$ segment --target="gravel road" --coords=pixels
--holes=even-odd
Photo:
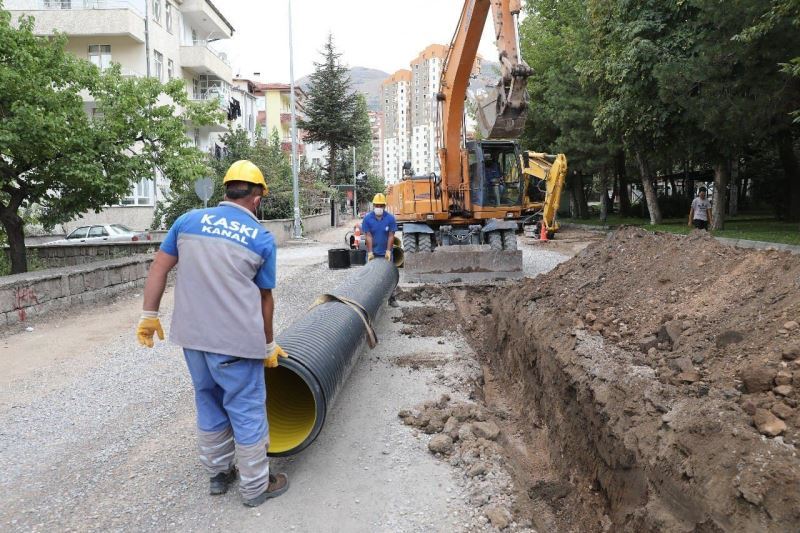
[[[33,322],[34,332],[14,334],[0,341],[0,364],[7,370],[0,378],[0,528],[5,531],[150,531],[172,529],[183,531],[231,530],[362,531],[458,531],[469,522],[469,506],[464,481],[448,465],[427,453],[424,439],[401,425],[396,412],[447,391],[431,370],[400,368],[392,358],[429,349],[464,352],[464,344],[427,346],[430,340],[412,342],[396,333],[401,325],[390,320],[398,311],[389,308],[376,324],[382,344],[364,354],[344,387],[317,442],[296,457],[272,460],[273,469],[289,472],[291,487],[287,494],[256,509],[242,507],[236,490],[218,498],[207,496],[207,479],[195,456],[193,392],[180,349],[164,341],[151,350],[137,346],[133,333],[141,303],[140,295],[132,295],[112,304]],[[317,242],[283,247],[279,253],[276,328],[280,332],[303,313],[316,297],[337,284],[348,271],[328,271],[326,251],[332,245],[340,246],[343,229],[317,237]],[[526,252],[525,265],[531,275],[548,269],[567,257],[549,251],[537,258]],[[168,291],[161,308],[165,314],[171,312],[172,294]]]

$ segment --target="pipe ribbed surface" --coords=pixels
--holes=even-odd
[[[313,442],[322,428],[328,411],[354,364],[366,336],[365,324],[352,308],[343,303],[334,301],[316,306],[276,338],[276,342],[289,354],[289,358],[281,358],[279,368],[265,370],[270,441],[269,456],[284,456],[298,453]],[[397,285],[399,273],[394,265],[382,259],[376,259],[355,271],[338,287],[328,293],[355,302],[365,309],[371,322]]]

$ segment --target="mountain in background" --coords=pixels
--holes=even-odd
[[[353,67],[350,69],[351,85],[352,89],[362,93],[366,97],[369,110],[374,111],[381,111],[381,88],[383,81],[391,75],[379,69],[360,67]],[[481,72],[478,77],[470,81],[470,88],[473,92],[486,87],[495,85],[499,76],[499,63],[483,60],[481,66]],[[310,76],[304,76],[298,80],[297,84],[307,92],[310,84]]]
[[[380,111],[381,83],[391,75],[386,72],[376,69],[361,67],[352,67],[350,70],[351,84],[352,89],[365,95],[369,110],[374,111]],[[307,91],[310,83],[310,76],[304,76],[298,80],[298,85]]]

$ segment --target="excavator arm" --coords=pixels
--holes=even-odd
[[[462,149],[462,137],[464,114],[464,102],[482,33],[491,7],[501,68],[501,78],[494,89],[479,99],[478,121],[484,138],[518,138],[523,130],[527,112],[528,100],[526,81],[532,71],[521,59],[517,26],[522,0],[465,0],[457,28],[443,67],[441,89],[437,96],[442,106],[441,113],[439,153],[443,179],[449,190],[457,189],[461,185],[467,163],[465,154]]]
[[[478,121],[482,136],[487,139],[504,138],[519,138],[525,126],[528,104],[527,79],[532,73],[530,67],[522,60],[518,30],[518,20],[521,9],[521,0],[491,0],[496,39],[499,52],[501,78],[494,89],[483,95],[478,95]]]

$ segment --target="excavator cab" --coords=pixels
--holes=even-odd
[[[516,142],[506,141],[469,141],[467,145],[469,160],[470,190],[470,196],[472,203],[472,212],[480,218],[505,218],[505,211],[509,208],[519,208],[522,204],[524,180],[521,172],[519,150]],[[480,216],[482,212],[487,216]]]

